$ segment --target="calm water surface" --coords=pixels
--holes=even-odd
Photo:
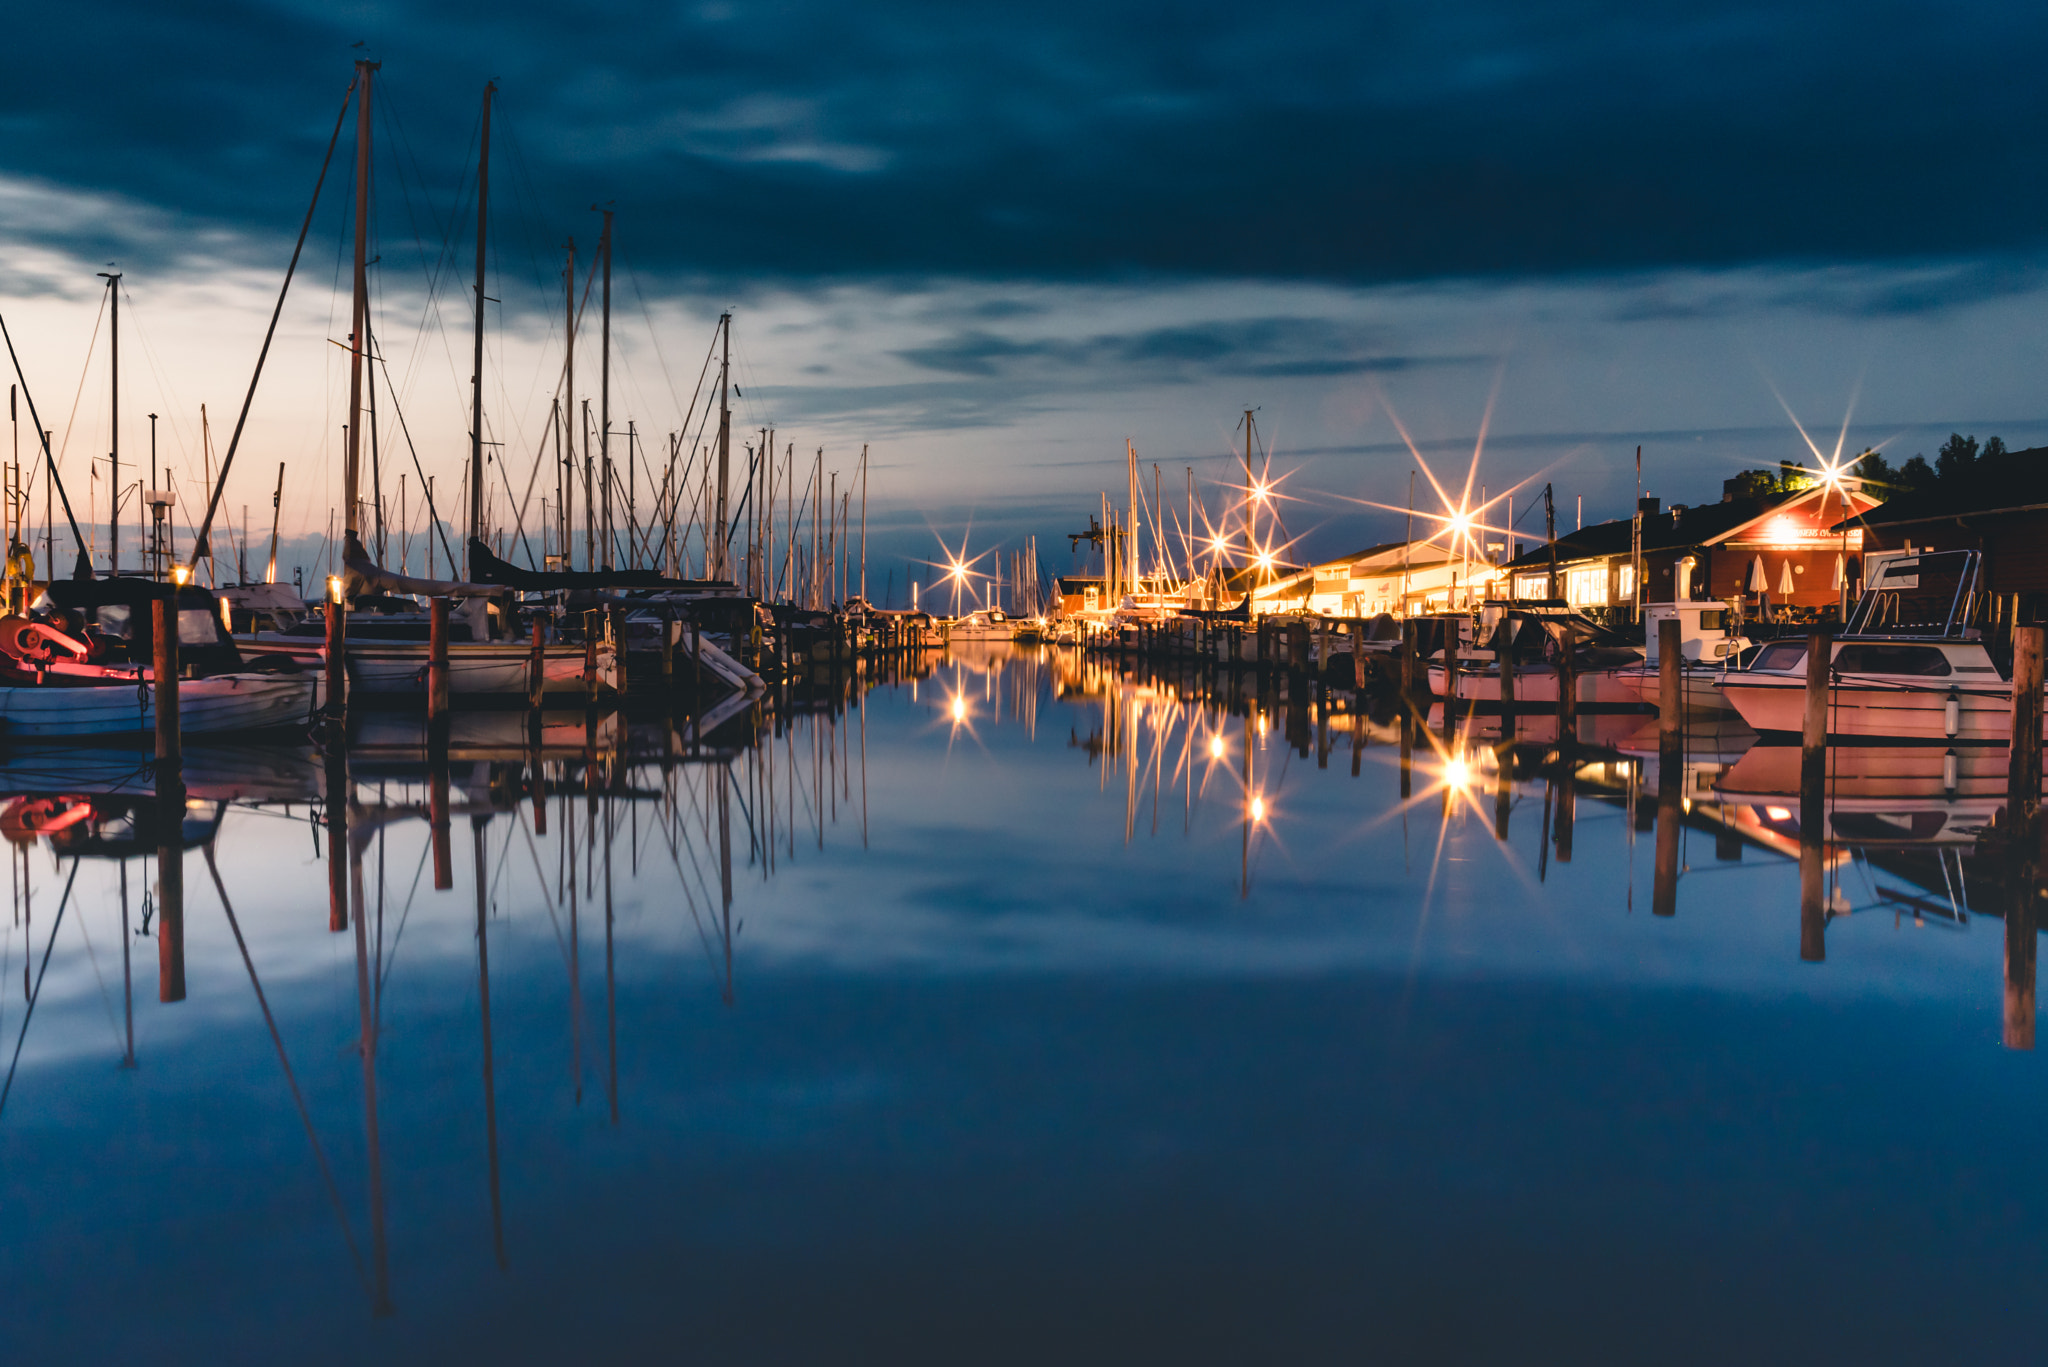
[[[292,749],[195,753],[183,833],[181,927],[157,888],[162,821],[126,756],[24,756],[5,763],[14,904],[0,949],[0,1046],[17,1059],[0,1116],[0,1340],[18,1360],[197,1362],[1892,1361],[2041,1360],[2048,1251],[2047,1098],[2040,1058],[2007,1045],[2005,935],[1994,877],[1931,834],[1926,802],[1834,815],[1863,845],[1832,847],[1824,962],[1802,961],[1795,832],[1746,736],[1694,735],[1674,850],[1675,915],[1656,916],[1656,742],[1639,717],[1588,721],[1598,747],[1565,764],[1535,736],[1503,791],[1490,748],[1420,749],[1404,784],[1396,726],[1343,707],[1205,708],[1172,687],[999,650],[847,698],[816,690],[741,714],[700,739],[687,720],[550,726],[538,802],[516,732],[458,734],[437,858],[433,778],[402,725],[374,728],[352,757],[347,837],[331,849],[318,756]],[[1720,801],[1734,774],[1764,797]]]

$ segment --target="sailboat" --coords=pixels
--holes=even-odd
[[[42,443],[46,476],[59,496],[79,554],[71,581],[53,580],[25,615],[0,616],[0,736],[25,740],[147,735],[156,729],[155,605],[167,599],[173,606],[183,678],[178,686],[180,730],[192,734],[258,731],[299,721],[309,715],[316,678],[291,665],[251,668],[223,628],[213,597],[203,590],[134,577],[93,578],[85,543],[4,321],[0,323],[23,396]],[[110,552],[110,567],[118,569],[118,541]]]
[[[373,77],[381,64],[359,59],[352,89],[357,112],[349,419],[344,466],[342,573],[332,585],[326,612],[342,611],[350,603],[369,610],[349,613],[344,624],[344,657],[350,688],[367,695],[425,700],[430,649],[428,616],[403,597],[455,599],[448,650],[449,695],[456,700],[527,700],[534,690],[533,663],[540,661],[539,692],[556,695],[616,692],[619,654],[607,628],[595,642],[519,640],[518,593],[502,584],[421,578],[391,571],[372,559],[361,540],[359,482],[363,449],[365,359],[371,354],[368,254]],[[478,167],[468,544],[482,545],[484,329],[492,97],[497,86],[487,83],[483,97]],[[248,632],[239,642],[250,655],[326,665],[325,621],[307,620],[285,629]],[[201,552],[234,451],[231,445],[197,542]]]

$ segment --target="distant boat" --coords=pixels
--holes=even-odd
[[[1002,609],[992,607],[971,612],[951,623],[949,638],[955,642],[970,641],[1007,642],[1015,639],[1015,623]]]

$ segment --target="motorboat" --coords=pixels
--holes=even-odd
[[[1558,604],[1489,603],[1473,629],[1458,646],[1457,697],[1461,702],[1499,702],[1502,698],[1499,659],[1504,640],[1515,661],[1515,700],[1517,704],[1555,704],[1558,698],[1557,651],[1568,648],[1574,665],[1574,695],[1580,705],[1640,706],[1638,694],[1606,678],[1608,672],[1642,665],[1642,651],[1626,637]],[[1445,632],[1445,645],[1431,654],[1426,678],[1434,695],[1444,698],[1451,683],[1444,653],[1450,648],[1450,623]]]
[[[952,621],[948,633],[951,642],[1009,642],[1015,638],[1015,623],[999,606],[975,610]]]
[[[1995,743],[2010,738],[2011,690],[2005,674],[1971,621],[1980,601],[1981,553],[1967,551],[1875,553],[1865,559],[1865,588],[1844,633],[1832,639],[1827,729],[1830,735]],[[1764,644],[1746,669],[1731,671],[1713,683],[1752,728],[1761,733],[1796,733],[1803,729],[1807,675],[1807,641],[1798,637]]]
[[[1722,602],[1683,602],[1644,605],[1644,654],[1641,661],[1601,671],[1592,684],[1595,698],[1602,701],[1638,702],[1653,707],[1661,706],[1661,625],[1672,619],[1679,623],[1681,707],[1686,713],[1729,712],[1735,709],[1716,685],[1752,644],[1735,626],[1733,614]]]

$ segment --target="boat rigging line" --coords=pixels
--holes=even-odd
[[[355,98],[361,78],[359,74],[350,80],[313,192],[306,216],[292,254],[236,424],[224,456],[219,476],[210,495],[206,512],[193,542],[193,562],[211,558],[209,535],[273,339],[292,280],[311,226],[351,100]],[[67,498],[66,512],[71,515]]]

